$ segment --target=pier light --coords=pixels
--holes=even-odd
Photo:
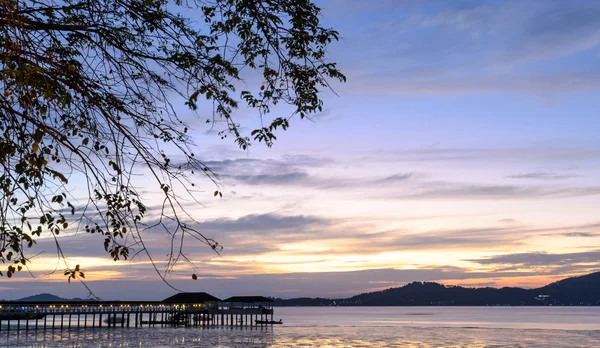
[[[102,308],[102,304],[100,304],[99,307]]]
[[[36,304],[35,308],[39,308],[38,304],[37,306]]]

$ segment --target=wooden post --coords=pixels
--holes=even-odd
[[[20,325],[21,321],[19,320],[17,320],[17,332],[21,331],[20,330]]]
[[[99,326],[101,329],[102,325],[102,312],[100,312],[99,315]]]
[[[69,313],[69,317],[68,326],[69,330],[71,327],[71,319],[72,315],[73,314]]]

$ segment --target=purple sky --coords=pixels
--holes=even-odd
[[[220,257],[201,245],[190,245],[189,253],[199,266],[197,282],[190,279],[191,269],[183,266],[168,276],[174,286],[189,291],[207,291],[218,297],[245,294],[276,296],[343,296],[399,285],[415,280],[433,280],[470,286],[538,286],[559,278],[596,271],[600,263],[600,183],[600,120],[597,115],[600,108],[600,1],[468,1],[322,0],[324,25],[337,28],[343,39],[330,48],[331,57],[348,76],[347,84],[334,86],[340,97],[325,93],[325,109],[313,122],[296,119],[271,150],[257,144],[245,151],[207,131],[201,117],[197,122],[190,115],[201,157],[222,177],[224,198],[215,200],[209,182],[197,196],[204,206],[188,206],[196,219],[202,221],[200,229],[225,247]],[[114,264],[103,251],[100,236],[73,235],[60,238],[70,262],[84,265],[90,288],[104,299],[161,299],[173,294],[143,258]],[[36,250],[45,252],[33,260],[34,279],[24,273],[12,279],[0,278],[3,298],[11,299],[46,291],[71,298],[88,294],[81,284],[68,284],[62,275],[42,275],[57,266],[51,242],[41,241]],[[164,254],[165,235],[149,233],[146,238],[159,262]],[[239,110],[238,119],[251,127],[256,122],[249,110]],[[276,108],[274,116],[289,111]]]

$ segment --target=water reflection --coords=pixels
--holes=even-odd
[[[277,313],[283,317],[285,325],[273,327],[214,327],[192,328],[106,328],[39,331],[0,333],[0,347],[57,347],[82,348],[95,347],[186,347],[254,348],[281,347],[360,347],[369,348],[392,347],[539,347],[600,347],[600,324],[598,320],[599,308],[574,309],[514,309],[509,310],[461,308],[438,309],[429,308],[308,308],[282,309]]]
[[[193,328],[123,329],[85,329],[60,332],[41,332],[7,336],[3,335],[0,346],[5,347],[28,347],[32,348],[53,347],[82,347],[187,347],[257,348],[278,347],[360,347],[371,348],[394,347],[498,347],[587,347],[600,346],[600,331],[534,330],[474,328],[449,328],[373,327],[279,327],[275,328]]]
[[[242,347],[263,348],[272,347],[275,343],[273,328],[269,327],[257,328],[170,328],[106,328],[59,330],[51,330],[34,332],[30,331],[15,332],[0,334],[0,347],[28,347],[32,348],[53,347],[188,347]]]

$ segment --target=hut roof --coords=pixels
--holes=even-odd
[[[221,300],[205,292],[190,292],[188,293],[179,293],[168,298],[163,300],[162,302],[167,303],[198,303],[213,302],[217,302]]]
[[[251,303],[270,302],[275,302],[271,299],[266,297],[260,296],[236,296],[223,300],[223,302],[238,303]]]

